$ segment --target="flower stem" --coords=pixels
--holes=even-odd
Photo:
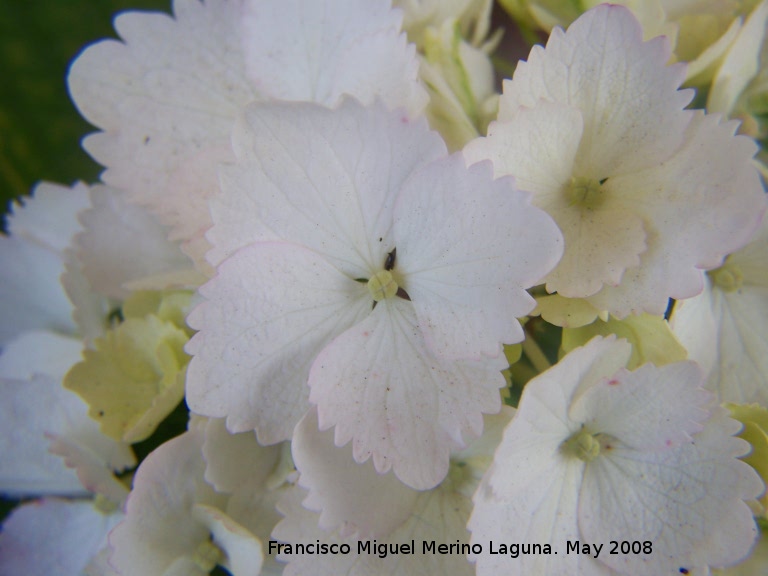
[[[526,330],[526,337],[522,344],[524,354],[539,373],[543,372],[551,367],[551,364],[542,350],[530,333]]]

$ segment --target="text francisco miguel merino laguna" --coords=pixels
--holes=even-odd
[[[359,555],[365,554],[376,555],[380,558],[385,558],[389,555],[412,555],[419,552],[414,539],[407,543],[386,543],[373,540],[348,543],[329,543],[321,542],[288,544],[269,540],[269,554],[296,555],[347,555],[355,552]],[[483,554],[483,545],[478,543],[471,544],[459,542],[448,544],[425,540],[421,542],[421,554],[455,555]],[[488,544],[490,554],[506,554],[516,557],[522,554],[553,554],[550,544],[513,544],[495,543],[491,540]],[[568,541],[568,553],[580,553],[582,548],[577,541]]]

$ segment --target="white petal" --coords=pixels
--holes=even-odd
[[[594,384],[572,404],[568,414],[573,421],[580,422],[590,431],[607,434],[621,442],[623,446],[638,450],[665,450],[690,441],[691,436],[701,431],[709,413],[705,408],[712,397],[701,388],[703,377],[697,365],[692,362],[677,362],[661,367],[648,363],[632,372],[622,369]]]
[[[707,278],[704,283],[704,288],[701,294],[693,297],[675,302],[669,322],[675,336],[688,352],[688,358],[698,363],[705,375],[709,375],[717,360],[717,348],[719,339],[717,322],[714,310],[713,291],[711,280]],[[738,400],[732,399],[730,401],[739,402]]]
[[[215,266],[239,248],[257,240],[278,239],[299,243],[319,252],[352,278],[367,278],[383,266],[388,252],[393,249],[391,230],[394,201],[404,181],[419,165],[445,154],[445,146],[437,134],[428,131],[424,119],[413,122],[378,105],[367,109],[347,98],[336,110],[309,104],[277,103],[251,106],[234,130],[233,143],[238,159],[238,166],[222,168],[222,194],[213,200],[211,208],[215,224],[208,236],[214,247],[208,258]]]
[[[609,541],[618,534],[627,541],[652,541],[652,554],[602,555],[601,560],[613,569],[641,576],[668,573],[679,568],[692,569],[707,565],[722,566],[736,563],[746,556],[758,536],[758,531],[749,508],[744,501],[756,497],[763,490],[762,483],[753,469],[735,458],[744,454],[749,447],[731,435],[739,430],[739,425],[727,417],[727,411],[718,408],[701,433],[675,449],[640,452],[619,446],[587,464],[579,507],[579,526],[585,540],[591,542]]]
[[[77,257],[83,268],[83,272],[94,290],[104,295],[117,299],[125,299],[130,293],[124,286],[129,282],[164,273],[191,268],[192,264],[175,245],[167,240],[167,232],[146,209],[126,202],[125,193],[105,186],[96,186],[91,191],[91,208],[80,215],[83,231],[77,238]]]
[[[0,491],[11,495],[54,494],[72,495],[85,493],[85,489],[71,470],[67,469],[63,460],[48,452],[48,434],[61,435],[98,455],[105,468],[122,469],[134,462],[129,448],[104,437],[98,430],[98,425],[87,417],[87,407],[77,395],[64,389],[59,381],[47,376],[39,375],[29,381],[0,379],[0,392],[4,400],[0,405],[0,439],[4,456],[0,462]]]
[[[460,154],[425,165],[409,179],[403,188],[395,208],[396,269],[404,279],[404,287],[412,300],[428,346],[439,357],[476,359],[500,354],[500,343],[516,343],[523,339],[522,329],[516,319],[529,313],[536,303],[524,290],[536,284],[554,267],[562,252],[561,235],[554,223],[544,212],[530,205],[530,196],[515,189],[510,179],[492,180],[490,163],[479,164],[467,169]]]
[[[193,357],[187,371],[187,401],[193,411],[212,417],[227,417],[228,430],[238,432],[256,429],[261,443],[274,443],[290,438],[294,427],[309,406],[306,384],[310,366],[317,354],[336,336],[351,326],[371,309],[370,298],[364,286],[343,275],[316,253],[298,246],[282,243],[260,243],[244,248],[219,267],[218,275],[199,290],[207,300],[190,314],[187,322],[199,331],[190,341],[186,349]]]
[[[739,293],[724,293],[718,289],[713,290],[713,307],[718,323],[718,346],[717,353],[714,357],[716,364],[711,373],[707,386],[718,394],[720,401],[746,403],[755,402],[768,403],[768,328],[766,321],[766,302],[768,302],[768,288],[746,287]]]
[[[261,544],[250,532],[216,508],[209,506],[198,504],[193,507],[193,516],[207,526],[211,533],[213,541],[225,554],[227,558],[221,563],[231,572],[232,576],[246,576],[260,573],[263,559]]]
[[[201,452],[202,436],[200,431],[192,430],[165,443],[154,451],[142,462],[134,478],[134,486],[126,504],[126,518],[111,532],[109,541],[113,551],[110,562],[124,576],[144,576],[148,574],[161,574],[179,558],[192,557],[200,544],[209,540],[209,528],[193,517],[193,505],[198,504],[222,505],[226,497],[217,494],[203,481],[204,465]]]
[[[336,103],[342,94],[350,94],[369,103],[379,96],[391,107],[406,106],[414,115],[426,104],[426,94],[417,79],[417,63],[414,52],[399,32],[399,15],[384,0],[298,1],[287,3],[282,0],[254,3],[186,0],[174,2],[175,20],[164,14],[131,12],[120,15],[114,24],[124,43],[106,40],[89,47],[75,60],[69,75],[69,91],[84,117],[104,131],[85,139],[85,147],[107,170],[102,176],[105,182],[128,192],[131,199],[147,205],[167,224],[173,226],[173,238],[183,240],[185,251],[198,261],[208,246],[202,234],[212,225],[206,200],[217,190],[216,166],[233,159],[229,136],[234,119],[245,105],[256,100],[272,98]]]
[[[697,295],[703,288],[702,270],[719,266],[726,255],[746,245],[755,234],[766,207],[765,195],[757,173],[751,162],[756,147],[751,139],[732,135],[737,125],[732,122],[721,124],[718,115],[706,116],[699,112],[689,125],[684,145],[666,162],[654,168],[612,179],[612,186],[623,190],[625,204],[632,204],[637,212],[643,215],[649,230],[648,250],[641,255],[639,267],[628,270],[617,287],[607,286],[589,299],[592,304],[621,318],[630,313],[646,312],[659,315],[665,312],[669,297],[680,299]]]
[[[495,176],[512,175],[519,189],[534,193],[535,198],[560,195],[573,174],[573,165],[583,133],[583,117],[578,110],[566,104],[538,101],[534,107],[519,108],[511,119],[490,123],[487,138],[478,138],[467,144],[462,153],[472,163],[487,159],[492,161]]]
[[[320,512],[319,527],[327,531],[337,530],[342,537],[352,537],[361,540],[385,537],[411,516],[418,493],[401,482],[392,474],[377,474],[371,461],[359,465],[353,458],[349,447],[339,448],[335,446],[332,431],[320,432],[318,428],[317,414],[314,409],[309,411],[297,426],[292,443],[293,458],[301,475],[299,484],[310,492],[302,504],[310,510]]]
[[[23,207],[15,209],[8,221],[10,237],[0,236],[0,263],[4,276],[0,288],[0,345],[26,330],[44,329],[73,334],[77,329],[72,318],[72,307],[60,281],[68,257],[66,251],[80,227],[77,214],[89,207],[88,188],[80,182],[71,188],[42,182],[34,189],[32,197],[26,197]]]
[[[246,484],[263,485],[276,466],[281,450],[279,446],[266,447],[259,445],[253,432],[246,432],[238,434],[232,434],[227,431],[223,419],[209,419],[205,428],[205,439],[202,449],[206,464],[205,479],[220,492],[232,492]]]
[[[738,35],[729,49],[718,69],[708,95],[706,109],[711,112],[719,112],[726,116],[730,116],[739,97],[748,84],[757,74],[760,68],[760,56],[768,25],[768,2],[763,1],[755,7],[740,30]]]
[[[482,428],[482,413],[494,413],[500,409],[499,388],[505,384],[500,372],[506,362],[502,357],[481,361],[446,361],[434,356],[427,348],[411,304],[397,298],[382,300],[367,318],[335,339],[316,359],[310,373],[310,401],[318,405],[320,429],[336,426],[335,443],[340,447],[353,438],[353,453],[356,461],[363,462],[372,456],[376,470],[382,474],[392,467],[400,480],[417,489],[432,488],[447,474],[449,453],[452,448],[464,446],[463,434],[470,433],[477,436]]]
[[[312,101],[331,106],[336,105],[343,94],[353,95],[367,105],[379,97],[391,108],[406,108],[412,117],[420,113],[427,101],[427,94],[418,82],[418,64],[413,46],[406,46],[405,34],[400,34],[401,14],[392,10],[389,2],[381,0],[283,0],[246,4],[244,17],[246,61],[249,76],[262,93],[279,100]]]
[[[471,143],[465,152],[471,159],[490,158],[493,162],[495,175],[512,174],[520,188],[535,193],[532,202],[553,217],[564,236],[565,251],[558,265],[546,278],[547,290],[567,297],[580,298],[594,294],[606,283],[613,285],[618,284],[626,268],[640,264],[639,255],[646,249],[644,225],[641,218],[621,202],[620,198],[606,182],[601,205],[592,209],[573,204],[568,192],[572,177],[583,175],[574,163],[583,133],[582,113],[566,104],[540,102],[533,108],[520,108],[509,122],[495,122],[490,128],[488,137]]]
[[[279,510],[286,517],[276,527],[273,533],[275,539],[293,544],[304,543],[349,544],[351,554],[279,554],[278,559],[288,563],[283,572],[284,576],[336,576],[342,574],[348,576],[428,576],[438,574],[461,576],[472,576],[472,567],[463,554],[423,553],[423,542],[439,544],[467,544],[468,537],[465,526],[471,507],[470,500],[454,491],[446,483],[431,491],[420,493],[409,520],[388,536],[370,541],[370,553],[358,553],[358,540],[343,540],[338,534],[324,531],[318,527],[318,514],[307,510],[300,505],[306,493],[298,486],[291,489],[279,503]],[[411,545],[411,540],[415,546],[410,554],[387,554],[385,558],[380,558],[374,546]]]
[[[88,563],[107,543],[107,534],[121,518],[121,514],[106,515],[96,509],[91,501],[67,501],[56,499],[45,499],[24,504],[13,511],[3,524],[0,536],[0,574],[6,575],[21,574],[69,576],[80,576]]]
[[[26,380],[37,374],[44,374],[60,382],[72,366],[81,360],[81,353],[84,345],[79,339],[47,331],[30,331],[22,334],[6,345],[0,355],[0,378]]]
[[[481,484],[474,497],[474,508],[468,526],[472,534],[471,542],[481,544],[484,553],[470,556],[477,563],[477,576],[490,576],[499,574],[520,575],[543,574],[555,576],[569,576],[575,574],[587,574],[599,576],[608,576],[610,571],[599,565],[590,555],[572,554],[566,555],[566,542],[580,540],[576,517],[583,462],[565,462],[556,452],[547,454],[548,465],[535,469],[539,475],[524,485],[517,485],[509,500],[500,500],[487,483]],[[550,545],[552,554],[529,554],[513,558],[509,553],[499,554],[501,543],[508,546],[512,543]],[[516,466],[525,466],[527,460],[521,453],[515,462]],[[502,480],[491,467],[487,478]],[[491,555],[492,546],[496,553]],[[531,445],[530,451],[537,450]]]
[[[42,182],[33,189],[32,196],[24,198],[23,208],[15,208],[8,222],[9,234],[53,252],[61,254],[71,244],[71,240],[80,229],[78,214],[89,207],[88,187],[82,183],[76,183],[72,188],[46,182]]]
[[[667,67],[670,51],[666,38],[658,38],[643,44],[641,27],[630,11],[622,6],[603,5],[588,11],[573,23],[565,33],[557,29],[552,32],[545,49],[535,45],[527,61],[518,65],[512,80],[506,82],[500,104],[499,119],[503,121],[513,118],[519,106],[533,107],[541,99],[567,104],[581,110],[584,120],[584,131],[576,162],[581,171],[600,179],[653,165],[665,159],[680,145],[684,129],[690,118],[690,112],[682,112],[693,96],[693,91],[677,91],[685,76],[685,67],[679,64]]]
[[[238,109],[255,98],[257,94],[246,77],[242,40],[240,3],[215,1],[204,2],[175,2],[176,20],[165,14],[132,12],[120,14],[114,24],[124,43],[106,40],[90,46],[73,63],[68,79],[70,92],[82,115],[106,132],[88,137],[83,145],[107,170],[102,176],[105,182],[127,191],[131,198],[147,204],[168,224],[173,225],[175,237],[190,240],[200,236],[211,223],[204,199],[216,189],[216,163],[232,159],[228,136]]]
[[[233,435],[227,431],[223,419],[209,419],[205,427],[205,440],[203,446],[203,456],[206,461],[205,480],[218,491],[230,494],[225,510],[227,517],[249,531],[249,538],[254,537],[265,543],[269,540],[271,532],[280,519],[275,505],[282,494],[287,473],[295,473],[290,456],[290,447],[286,444],[265,447],[258,444],[255,434],[251,431]],[[278,568],[274,556],[270,555],[264,558],[262,573],[270,573]],[[251,550],[250,546],[246,541],[246,547]]]
[[[101,495],[122,509],[129,492],[129,488],[115,477],[111,468],[105,464],[98,454],[89,448],[68,440],[66,437],[52,434],[47,434],[50,444],[50,452],[64,459],[64,464],[69,468],[74,469],[82,486],[93,494]],[[129,464],[135,464],[134,458]],[[126,444],[125,448],[130,451]]]

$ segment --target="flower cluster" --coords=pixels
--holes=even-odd
[[[0,531],[0,574],[124,575],[377,574],[705,574],[746,561],[758,542],[765,511],[768,318],[764,167],[768,0],[753,2],[746,13],[712,13],[722,37],[695,36],[693,23],[703,12],[674,1],[596,5],[586,12],[551,1],[503,2],[525,39],[548,34],[495,90],[494,70],[505,76],[503,31],[492,32],[492,0],[411,1],[367,0],[173,0],[173,14],[126,12],[114,21],[120,39],[91,44],[73,62],[67,82],[77,109],[98,129],[82,145],[105,169],[98,184],[65,187],[43,182],[12,216],[0,252],[7,279],[0,288],[1,494],[19,500]]]

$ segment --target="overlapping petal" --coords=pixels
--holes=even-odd
[[[668,157],[683,142],[683,133],[691,114],[682,110],[693,97],[693,91],[677,91],[685,76],[685,65],[665,66],[670,56],[669,42],[662,37],[643,43],[641,26],[630,11],[619,5],[601,5],[585,13],[565,31],[554,29],[545,48],[534,46],[527,61],[519,64],[512,79],[505,82],[504,94],[500,101],[499,121],[513,120],[520,106],[533,107],[542,99],[569,105],[581,111],[584,119],[584,131],[576,162],[581,169],[600,178],[632,171],[654,165]]]
[[[263,443],[274,443],[290,438],[295,425],[309,407],[306,383],[310,367],[316,356],[330,340],[351,326],[370,310],[370,298],[364,286],[339,272],[319,255],[305,248],[285,243],[257,243],[241,250],[219,267],[218,275],[200,289],[207,300],[191,313],[188,323],[199,331],[185,348],[193,357],[187,372],[187,401],[193,411],[213,417],[227,417],[227,426],[233,433],[255,429]]]
[[[214,226],[207,236],[214,246],[208,257],[214,266],[240,248],[254,241],[278,239],[299,243],[321,254],[351,278],[366,278],[383,265],[388,252],[394,248],[392,233],[392,212],[397,195],[404,182],[416,168],[445,154],[445,146],[437,134],[427,131],[425,120],[409,121],[403,117],[387,113],[381,104],[368,108],[346,98],[336,110],[305,104],[277,103],[250,106],[234,130],[233,145],[239,161],[237,166],[222,168],[222,193],[211,202]]]
[[[66,249],[80,228],[77,216],[79,212],[89,207],[88,190],[84,184],[77,184],[71,188],[48,183],[41,183],[33,191],[33,196],[25,199],[24,207],[16,208],[9,222],[10,237],[0,237],[0,263],[3,269],[3,281],[0,286],[0,345],[27,330],[52,330],[64,333],[73,333],[77,330],[72,318],[72,307],[59,281],[67,260]]]
[[[524,291],[540,281],[555,265],[561,254],[560,234],[553,221],[545,213],[530,206],[530,197],[514,188],[510,179],[491,180],[491,163],[478,164],[467,169],[459,154],[423,166],[405,184],[395,207],[393,231],[397,247],[397,269],[404,279],[404,287],[414,304],[420,327],[432,352],[441,357],[479,359],[484,356],[498,356],[501,343],[516,343],[523,339],[522,329],[516,319],[530,313],[536,302]]]
[[[477,437],[482,429],[482,413],[496,413],[501,407],[499,390],[505,383],[500,371],[507,365],[503,356],[482,361],[446,361],[434,355],[426,345],[412,305],[400,299],[388,299],[380,302],[369,316],[337,338],[319,354],[312,367],[309,378],[310,400],[317,405],[321,431],[335,425],[335,444],[341,446],[352,440],[354,458],[361,463],[372,457],[377,472],[384,473],[391,468],[402,481],[417,489],[432,488],[447,474],[450,450],[464,445],[463,435],[469,433]]]

